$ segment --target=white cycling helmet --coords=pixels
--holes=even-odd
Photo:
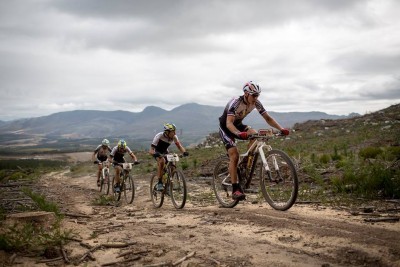
[[[110,144],[109,140],[107,139],[103,139],[102,141],[102,145],[107,146]]]
[[[260,86],[252,81],[250,81],[246,83],[243,87],[243,91],[246,92],[247,92],[252,95],[255,94],[259,94],[261,93],[261,89]]]

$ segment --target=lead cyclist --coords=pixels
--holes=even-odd
[[[256,108],[259,113],[269,125],[279,130],[284,135],[289,135],[289,130],[283,127],[272,117],[268,113],[258,99],[261,92],[260,86],[256,83],[252,81],[246,82],[243,87],[243,95],[231,99],[227,104],[222,115],[219,119],[219,132],[229,157],[229,173],[231,178],[232,188],[232,199],[237,200],[244,200],[246,197],[238,181],[237,172],[237,167],[239,159],[239,153],[235,139],[247,140],[250,135],[257,133],[255,129],[253,129],[249,126],[242,123],[243,119],[252,111]],[[250,146],[252,142],[251,140],[249,146]]]

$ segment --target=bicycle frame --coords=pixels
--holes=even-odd
[[[266,148],[267,151],[271,151],[272,149],[271,145],[267,144],[266,142],[275,135],[279,134],[273,134],[271,131],[265,130],[258,131],[264,134],[257,134],[253,135],[248,139],[254,139],[254,141],[245,153],[239,155],[239,165],[248,162],[243,162],[243,159],[253,154],[255,158],[257,153],[261,158],[262,164],[265,171],[270,171],[270,168],[267,162],[265,154],[263,148]],[[250,182],[254,173],[256,161],[253,157],[253,161],[251,163],[250,170],[246,176],[246,185],[250,184]],[[275,169],[280,169],[276,161],[275,157],[273,157],[273,163]],[[246,168],[250,168],[247,165]]]

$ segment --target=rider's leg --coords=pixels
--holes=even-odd
[[[120,175],[122,168],[120,166],[116,166],[115,169],[116,170],[115,175],[116,184],[120,184]]]
[[[102,165],[98,164],[97,180],[98,181],[99,181],[101,172],[102,170]]]
[[[157,157],[157,163],[158,167],[157,174],[160,181],[162,178],[164,168],[165,164],[165,161],[163,157],[159,157],[158,159]]]
[[[228,153],[230,161],[229,166],[229,172],[231,177],[232,187],[232,198],[236,200],[244,200],[246,196],[245,195],[239,183],[237,173],[237,169],[239,158],[239,152],[236,146],[228,149]]]
[[[163,183],[162,179],[165,163],[165,161],[163,157],[159,157],[157,160],[158,167],[158,171],[157,173],[158,177],[157,190],[161,191],[162,189],[163,191]]]
[[[229,158],[229,171],[231,179],[231,183],[233,184],[238,183],[237,172],[237,168],[239,157],[239,153],[237,147],[235,146],[236,147],[232,147],[227,150]]]

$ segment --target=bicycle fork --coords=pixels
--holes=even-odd
[[[273,169],[276,173],[278,177],[277,178],[279,179],[273,179],[271,170],[266,159],[265,155],[262,150],[262,147],[264,146],[260,146],[259,149],[259,153],[261,157],[263,165],[263,167],[265,170],[267,174],[270,181],[278,183],[283,181],[283,179],[281,175],[278,163],[275,156],[273,155],[271,156],[273,167]],[[267,150],[270,151],[270,148]]]

